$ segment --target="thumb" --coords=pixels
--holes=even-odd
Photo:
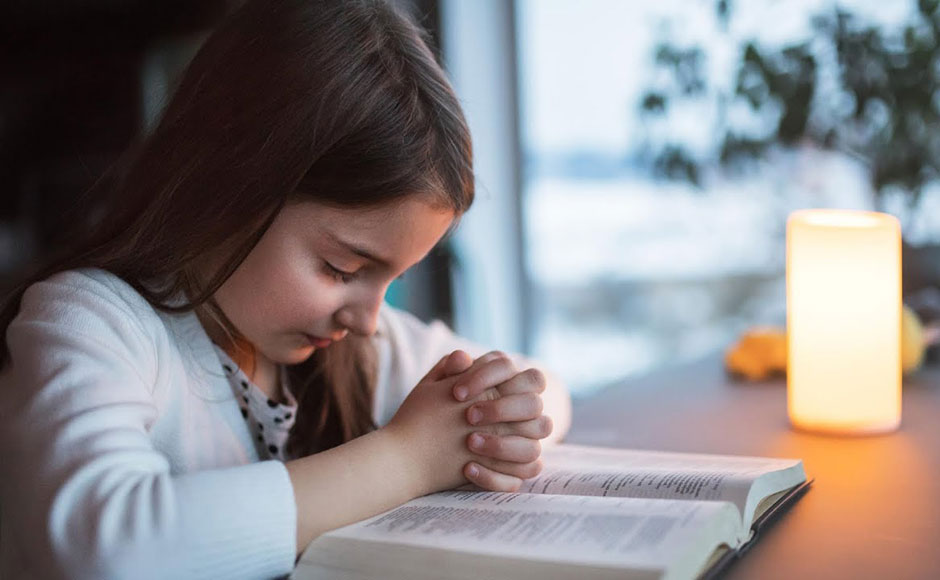
[[[421,381],[438,381],[443,379],[466,371],[473,363],[472,359],[469,354],[461,350],[456,350],[443,357],[425,376]]]
[[[443,370],[444,377],[454,376],[462,373],[469,369],[473,364],[473,358],[466,352],[462,350],[455,350],[447,357],[447,361]]]

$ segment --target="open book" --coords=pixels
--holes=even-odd
[[[308,546],[293,573],[295,579],[444,579],[520,578],[557,579],[580,578],[694,578],[714,575],[755,540],[760,527],[808,488],[802,462],[796,460],[621,450],[560,444],[543,450],[544,469],[539,476],[525,481],[519,493],[478,492],[467,488],[424,496],[383,514],[320,536]]]

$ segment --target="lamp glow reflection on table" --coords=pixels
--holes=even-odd
[[[901,241],[899,220],[888,214],[850,210],[813,209],[796,211],[790,215],[787,225],[787,325],[788,349],[787,372],[788,412],[791,424],[797,429],[839,434],[870,434],[891,431],[899,427],[901,411]]]

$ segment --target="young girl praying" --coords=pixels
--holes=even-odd
[[[417,496],[470,483],[489,490],[510,491],[540,471],[540,439],[562,437],[570,419],[570,402],[564,387],[519,358],[484,350],[455,336],[441,323],[426,324],[382,302],[389,284],[419,261],[453,228],[474,199],[470,135],[453,91],[414,23],[380,0],[248,0],[209,38],[193,60],[155,131],[129,153],[80,217],[84,230],[71,247],[11,294],[0,316],[0,578],[263,578],[290,574],[298,552],[323,532],[381,513]]]

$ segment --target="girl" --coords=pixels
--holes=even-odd
[[[563,387],[500,353],[483,354],[438,323],[428,326],[381,303],[389,283],[422,258],[455,224],[474,197],[469,135],[456,98],[415,26],[380,0],[249,0],[209,39],[192,63],[157,130],[135,151],[105,200],[87,210],[91,227],[74,247],[12,296],[0,318],[4,362],[0,398],[1,577],[255,578],[288,574],[302,547],[322,532],[371,516],[417,496],[471,482],[490,490],[511,490],[539,471],[539,439],[564,434],[571,410]]]

